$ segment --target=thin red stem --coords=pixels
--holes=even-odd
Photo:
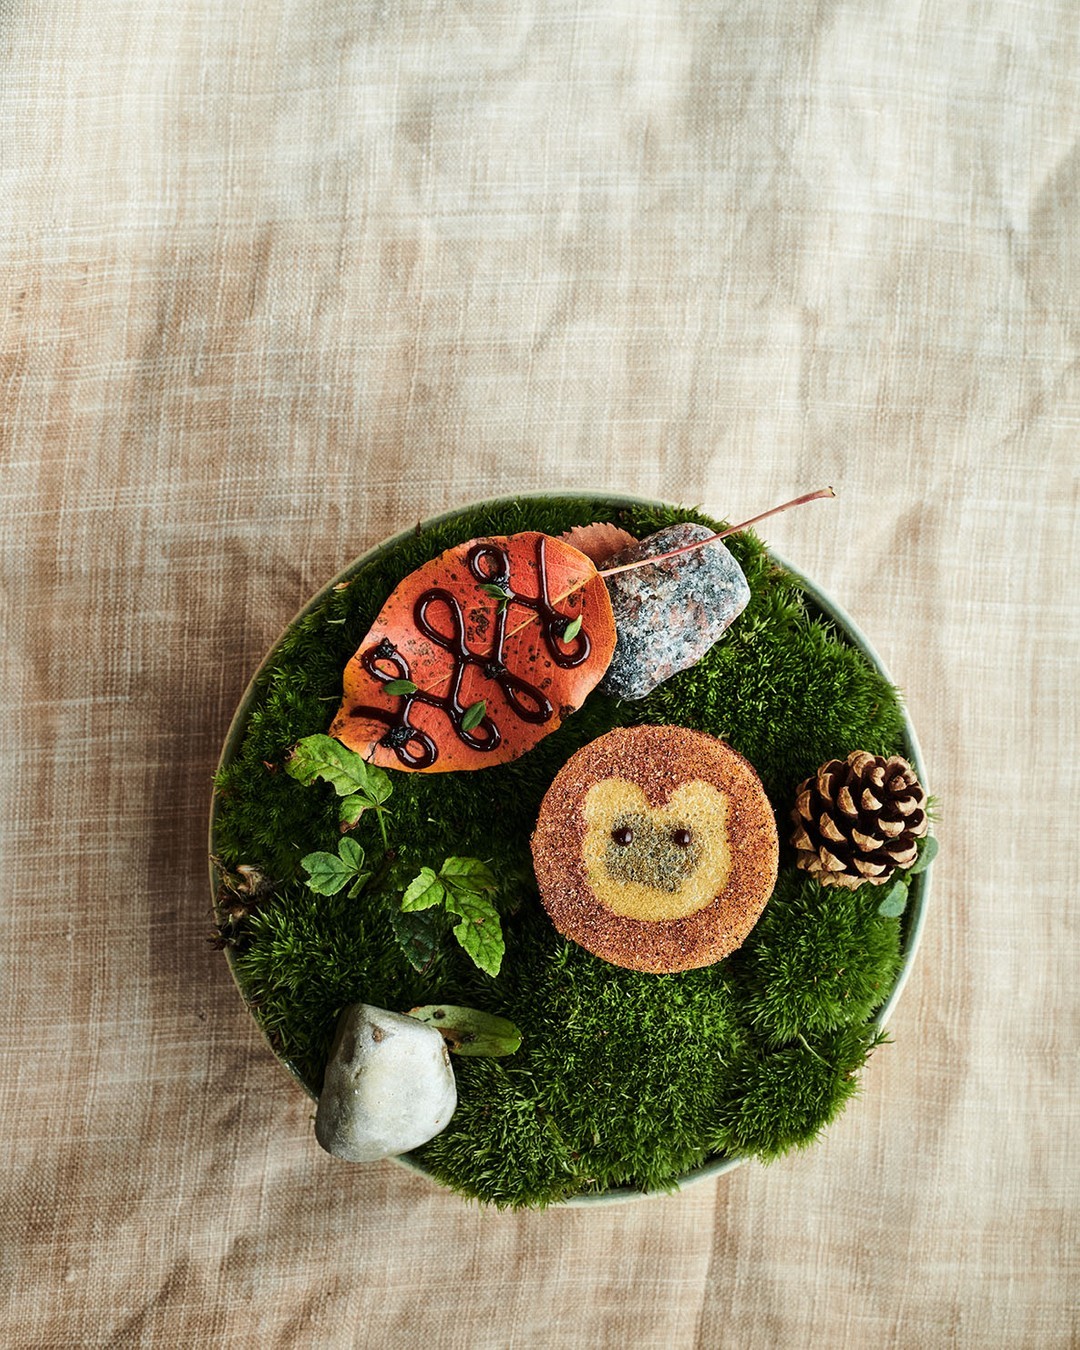
[[[703,547],[742,531],[767,518],[814,500],[835,497],[835,491],[829,487],[799,497],[779,505],[723,531],[703,539],[659,555],[652,555],[624,565],[600,571],[599,575],[604,578],[659,562]]]

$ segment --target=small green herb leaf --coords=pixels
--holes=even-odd
[[[912,875],[920,873],[927,869],[938,853],[938,842],[936,836],[927,836],[920,843],[918,856],[914,864],[907,869],[908,875]]]
[[[342,830],[350,829],[357,824],[363,812],[371,807],[372,803],[366,795],[360,794],[354,794],[342,799],[339,803],[339,823]]]
[[[339,805],[339,823],[343,829],[352,828],[366,810],[375,809],[384,844],[386,839],[383,817],[387,810],[384,804],[392,793],[392,783],[388,773],[375,765],[370,765],[359,755],[329,736],[316,734],[300,739],[285,762],[286,771],[295,779],[305,785],[311,785],[318,778],[330,783],[343,800]]]
[[[405,889],[401,899],[401,910],[407,913],[430,910],[439,904],[460,921],[452,928],[455,937],[477,966],[493,976],[498,973],[505,949],[499,914],[486,895],[497,890],[496,879],[486,864],[475,858],[455,856],[445,859],[438,875],[430,867],[424,867]]]
[[[323,851],[317,851],[307,855],[301,861],[301,865],[309,875],[307,886],[318,895],[334,895],[351,883],[350,896],[356,896],[371,874],[363,871],[364,851],[353,839],[343,838],[340,843],[338,855]]]
[[[446,936],[447,925],[445,914],[440,909],[433,908],[421,911],[391,910],[391,924],[398,944],[410,965],[419,972],[425,971],[436,955]]]
[[[494,892],[497,888],[496,879],[486,864],[477,858],[453,856],[445,859],[439,874],[442,879],[452,884],[456,883],[470,890]]]
[[[342,861],[355,872],[359,873],[362,868],[365,856],[363,848],[353,839],[347,837],[341,839],[338,846],[338,852]]]
[[[357,793],[342,799],[339,804],[339,821],[343,829],[349,829],[356,825],[363,813],[371,808],[381,814],[387,810],[383,805],[390,795],[392,789],[390,781],[373,781],[370,793]]]
[[[887,891],[878,906],[877,913],[884,917],[899,917],[906,907],[908,895],[907,888],[903,881],[896,881]]]
[[[393,679],[382,685],[383,692],[396,696],[406,696],[417,692],[418,686],[409,679]]]
[[[478,967],[493,977],[499,973],[505,948],[499,916],[493,905],[479,893],[454,885],[446,890],[445,904],[448,911],[459,916],[461,920],[453,929],[456,939]]]
[[[562,634],[562,640],[565,642],[571,642],[577,637],[581,629],[583,620],[583,614],[578,614],[574,619],[567,624]]]
[[[472,730],[483,720],[486,710],[486,700],[479,700],[468,707],[464,712],[461,723],[461,729],[467,732]]]
[[[383,772],[368,766],[361,756],[327,735],[317,734],[300,739],[296,744],[286,761],[285,767],[289,775],[305,785],[311,785],[318,777],[330,783],[341,796],[359,792],[368,793],[370,774]]]
[[[333,895],[342,889],[350,880],[353,874],[337,855],[322,851],[318,851],[307,855],[301,860],[301,865],[309,874],[307,885],[316,894]]]
[[[512,1054],[520,1047],[522,1037],[519,1029],[508,1019],[475,1009],[450,1005],[426,1005],[411,1009],[408,1015],[435,1027],[443,1036],[452,1052],[465,1056],[485,1056],[500,1057]]]
[[[406,889],[402,898],[401,907],[406,912],[428,909],[444,901],[446,893],[444,886],[431,868],[424,867]]]
[[[511,593],[504,585],[497,583],[483,583],[480,588],[484,593],[499,600],[496,612],[500,614],[506,611],[509,601],[513,598]]]

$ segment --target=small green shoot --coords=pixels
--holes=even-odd
[[[382,689],[384,693],[395,696],[408,696],[417,692],[418,687],[413,681],[406,679],[393,679],[383,684]]]
[[[484,593],[500,601],[496,611],[501,614],[507,609],[509,602],[513,597],[511,593],[504,585],[494,582],[482,584],[480,588]]]
[[[486,700],[479,700],[468,707],[464,712],[461,723],[461,729],[467,732],[475,729],[484,718],[486,711]]]

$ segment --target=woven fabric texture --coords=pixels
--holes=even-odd
[[[11,0],[0,6],[2,700],[0,1166],[0,1341],[13,1346],[717,1347],[1066,1346],[1077,1340],[1077,695],[1076,478],[1080,399],[1080,19],[1075,0],[545,0],[235,0]],[[314,1146],[310,1105],[268,1052],[207,937],[206,826],[212,770],[234,707],[264,651],[310,594],[371,543],[441,509],[509,491],[598,487],[698,505],[734,519],[830,482],[839,498],[770,521],[765,537],[857,617],[905,691],[941,808],[931,911],[915,971],[857,1099],[815,1148],[665,1197],[621,1206],[510,1215],[467,1205],[393,1163],[347,1168]]]

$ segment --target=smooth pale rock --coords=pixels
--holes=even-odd
[[[616,650],[600,689],[629,701],[643,698],[666,679],[700,661],[750,600],[749,588],[737,561],[720,541],[674,558],[606,579],[617,628]],[[701,525],[686,523],[669,527],[621,551],[604,565],[613,567],[663,553],[709,537],[713,532]]]
[[[320,1145],[333,1156],[352,1162],[368,1162],[399,1155],[426,1143],[446,1127],[457,1105],[455,1078],[444,1039],[438,1031],[417,1019],[360,1003],[342,1010],[317,1109],[314,1132]]]

